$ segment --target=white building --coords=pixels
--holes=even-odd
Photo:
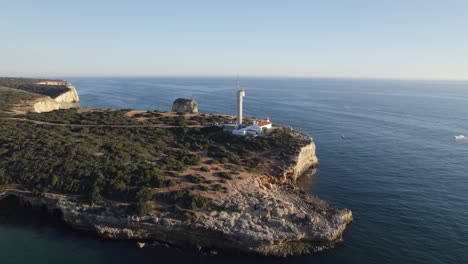
[[[272,124],[270,120],[269,116],[266,116],[264,120],[257,122],[257,124],[260,128],[264,129],[262,128],[270,129],[272,128]]]
[[[237,135],[244,136],[247,134],[247,131],[244,127],[243,129],[233,130],[232,133],[233,135]]]
[[[245,97],[245,90],[239,86],[239,80],[237,80],[237,117],[236,130],[231,126],[224,126],[223,130],[226,132],[232,132],[232,134],[237,135],[243,136],[247,135],[253,135],[255,136],[263,133],[263,129],[272,129],[272,124],[268,116],[264,120],[257,122],[256,120],[251,126],[244,127],[242,123],[243,121],[243,97]]]
[[[262,134],[264,129],[268,129],[267,130],[272,128],[272,124],[270,120],[268,116],[263,120],[258,122],[256,120],[252,125],[239,129],[233,130],[231,134],[243,136],[248,135],[252,135],[254,136]]]

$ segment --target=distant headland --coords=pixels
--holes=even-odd
[[[135,240],[139,247],[164,246],[195,249],[204,252],[216,252],[220,251],[250,253],[269,256],[285,256],[305,254],[329,248],[341,240],[345,228],[352,220],[351,210],[334,208],[299,188],[295,182],[304,172],[318,164],[312,137],[288,127],[273,123],[268,116],[262,119],[244,118],[242,112],[245,90],[238,86],[237,94],[238,110],[237,115],[198,113],[198,103],[191,99],[176,98],[171,112],[122,109],[106,109],[78,108],[79,98],[76,89],[67,81],[38,79],[0,78],[0,199],[13,196],[21,200],[22,204],[43,207],[72,227],[93,232],[104,238]]]

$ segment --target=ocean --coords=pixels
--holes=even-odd
[[[245,88],[244,115],[262,118],[268,114],[272,121],[291,126],[314,137],[320,162],[317,174],[301,178],[300,184],[311,193],[319,196],[335,207],[345,207],[353,211],[354,221],[344,234],[344,241],[332,249],[317,254],[284,259],[264,258],[252,256],[201,256],[170,249],[137,249],[133,243],[97,239],[92,235],[71,230],[43,216],[22,211],[14,212],[0,210],[0,263],[11,263],[162,263],[354,263],[468,263],[468,141],[456,141],[453,136],[463,134],[468,136],[468,82],[456,81],[409,81],[385,80],[265,78],[241,78],[240,83]],[[169,111],[173,100],[179,97],[194,98],[198,103],[200,112],[234,114],[236,110],[236,78],[106,78],[68,78],[79,92],[82,107],[153,109]]]

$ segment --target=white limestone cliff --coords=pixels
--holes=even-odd
[[[77,92],[74,86],[70,83],[66,81],[44,81],[37,84],[48,85],[64,85],[70,90],[54,98],[48,97],[43,97],[35,100],[32,107],[31,112],[36,112],[38,113],[47,112],[60,109],[67,109],[78,106],[79,101],[79,97]]]

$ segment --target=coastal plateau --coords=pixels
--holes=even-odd
[[[80,108],[39,113],[55,107],[45,108],[23,114],[19,111],[4,111],[10,115],[0,119],[0,200],[11,195],[19,198],[24,205],[43,207],[74,228],[93,232],[102,237],[112,239],[127,239],[141,242],[141,246],[162,245],[199,250],[205,252],[215,251],[249,253],[270,256],[286,256],[311,253],[331,247],[342,240],[343,231],[352,220],[351,210],[334,208],[317,197],[307,193],[297,186],[296,179],[318,164],[314,142],[311,137],[289,127],[276,125],[264,135],[256,137],[241,137],[223,132],[222,124],[235,122],[235,116],[197,113],[191,108],[188,113]],[[49,98],[59,103],[78,102],[77,92],[67,81],[35,81],[42,91],[49,86],[63,86],[61,94]],[[21,100],[9,105],[16,109],[21,109]],[[247,117],[246,122],[254,121]]]

